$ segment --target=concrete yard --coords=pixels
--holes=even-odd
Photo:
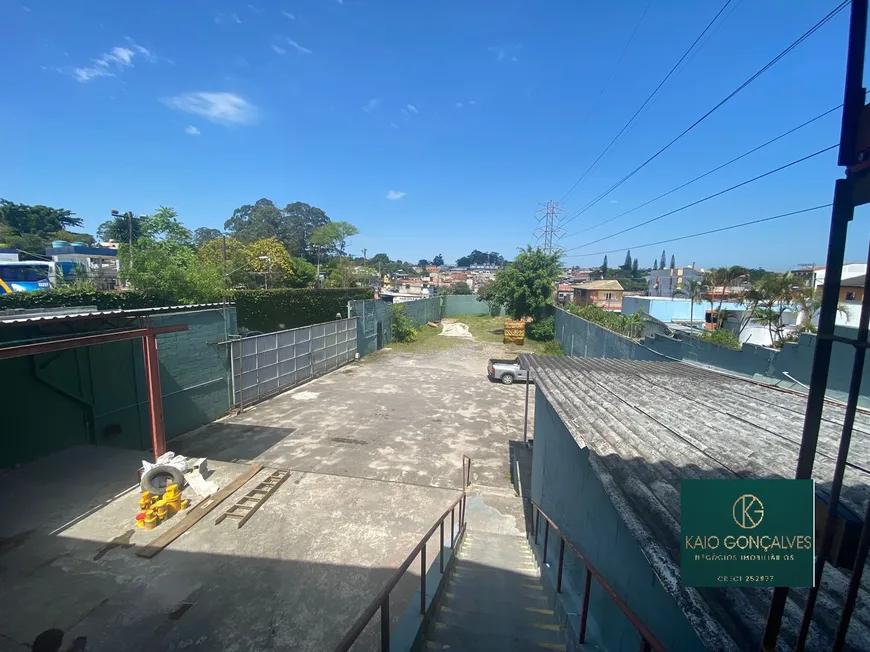
[[[435,520],[460,493],[462,454],[473,458],[473,491],[468,500],[469,519],[491,531],[521,534],[525,529],[520,501],[513,497],[509,481],[509,441],[522,438],[524,386],[491,384],[485,377],[486,358],[503,354],[499,345],[463,340],[433,353],[384,351],[169,443],[172,451],[209,458],[218,485],[225,486],[255,459],[267,467],[241,490],[151,560],[134,555],[134,548],[157,536],[176,521],[150,532],[134,528],[137,497],[135,472],[144,453],[118,449],[83,447],[70,449],[0,475],[0,495],[8,509],[0,524],[0,652],[25,650],[39,632],[54,626],[66,630],[68,638],[88,636],[88,650],[330,650]],[[287,469],[292,475],[241,530],[231,520],[215,526],[213,520],[271,470]],[[391,612],[396,621],[415,588],[414,574],[409,572],[394,594]],[[355,649],[375,648],[374,626]]]

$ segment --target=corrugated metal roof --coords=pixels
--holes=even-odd
[[[590,463],[612,501],[659,577],[709,649],[759,650],[771,592],[735,588],[699,589],[683,586],[680,581],[680,481],[685,478],[793,478],[798,456],[806,397],[678,362],[655,362],[520,355],[520,365],[533,371],[536,384],[578,444],[588,450]],[[857,414],[841,501],[858,515],[864,514],[870,495],[870,416]],[[819,602],[833,607],[816,609],[807,650],[829,650],[842,599],[849,578],[846,572],[827,565],[819,594]],[[819,437],[814,476],[821,489],[830,489],[845,410],[836,404],[826,403]],[[849,649],[870,650],[870,612],[855,611],[849,630]],[[870,602],[870,573],[865,572],[859,604]],[[799,619],[802,609],[797,602],[789,602],[788,613]],[[782,636],[793,637],[796,632],[788,626]]]
[[[105,318],[116,316],[143,316],[147,315],[221,308],[225,304],[219,303],[206,303],[204,304],[195,304],[133,309],[91,310],[74,307],[69,308],[59,312],[34,312],[0,315],[0,326],[29,324],[34,323],[55,323],[76,320]]]

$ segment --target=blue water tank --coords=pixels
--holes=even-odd
[[[86,245],[86,243],[79,241],[75,241],[71,243],[72,248],[73,247],[85,247]]]
[[[70,246],[68,241],[60,240],[54,240],[56,241],[52,241],[52,247],[55,248],[59,248],[66,247]]]

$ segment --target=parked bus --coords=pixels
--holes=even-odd
[[[50,289],[58,285],[58,275],[62,276],[62,271],[58,269],[57,263],[50,261],[0,261],[0,294]]]

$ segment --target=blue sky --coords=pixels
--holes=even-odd
[[[0,196],[19,202],[46,204],[75,210],[92,233],[113,208],[147,214],[159,205],[173,206],[188,227],[221,227],[236,207],[266,196],[282,206],[297,199],[323,208],[333,220],[349,220],[361,229],[350,248],[413,260],[441,253],[449,261],[475,248],[511,255],[530,240],[539,201],[561,198],[723,4],[653,0],[622,63],[573,147],[574,138],[648,1],[608,3],[501,1],[419,3],[405,0],[168,1],[121,3],[24,0],[0,5],[0,83],[5,92],[0,107]],[[623,212],[842,102],[848,11],[843,12],[679,143],[566,228],[571,233]],[[564,210],[575,212],[688,126],[839,3],[775,0],[759,3],[734,0],[712,35],[596,170],[565,199]],[[626,247],[829,202],[839,169],[833,151],[765,180],[637,230],[570,253],[575,254],[617,249],[609,258],[621,263]],[[830,212],[826,210],[663,247],[683,265],[743,264],[778,269],[824,259]],[[604,226],[561,241],[565,248],[577,247],[837,142],[840,115],[834,114],[764,150],[669,197]],[[868,240],[866,212],[859,209],[846,257],[863,261]],[[661,253],[659,246],[632,250],[646,266]],[[598,255],[566,258],[571,263],[598,265]]]

